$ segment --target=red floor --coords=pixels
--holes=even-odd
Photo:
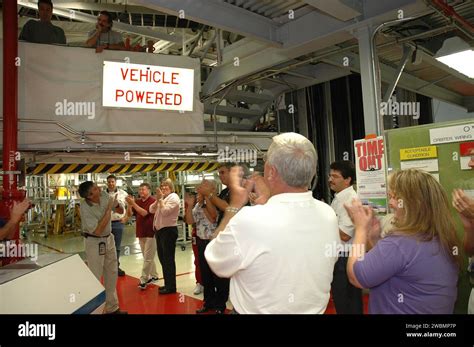
[[[149,285],[146,290],[141,290],[137,287],[138,283],[138,279],[130,276],[118,277],[117,287],[117,291],[121,309],[126,311],[130,314],[195,314],[195,311],[202,306],[202,301],[185,295],[180,293],[164,295],[159,295],[157,285]],[[335,314],[334,304],[331,297],[325,314]],[[364,295],[364,313],[367,314],[368,300],[368,295]]]
[[[328,304],[325,314],[336,314],[334,303],[331,296]],[[364,314],[368,314],[368,294],[364,294],[363,297],[363,308]]]
[[[164,295],[159,295],[157,285],[150,285],[144,290],[138,289],[138,279],[130,276],[118,277],[117,286],[117,291],[121,310],[127,310],[129,314],[195,314],[195,311],[202,306],[202,301],[185,295],[180,293]]]

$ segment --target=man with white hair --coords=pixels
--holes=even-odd
[[[232,168],[230,183],[231,199],[223,219],[215,233],[216,238],[206,247],[205,255],[210,267],[218,276],[231,278],[230,289],[230,298],[236,312],[257,314],[264,313],[324,313],[329,300],[334,265],[337,259],[337,253],[327,251],[339,242],[339,233],[336,215],[330,206],[313,198],[312,192],[308,189],[316,173],[317,159],[316,150],[310,141],[303,136],[295,133],[285,133],[274,137],[267,153],[264,170],[264,177],[254,177],[242,185],[238,169]],[[257,200],[262,204],[243,207],[248,202],[248,194],[252,191],[258,195]]]

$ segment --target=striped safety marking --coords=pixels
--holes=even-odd
[[[176,171],[196,171],[200,172],[205,171],[213,171],[217,169],[219,163],[202,162],[198,163],[172,163],[150,164],[62,164],[58,163],[54,164],[48,164],[42,163],[33,168],[28,168],[27,174],[34,175],[49,174],[72,173],[78,173],[82,174],[91,173],[108,173],[125,174],[142,172],[154,172],[167,171],[171,172]]]

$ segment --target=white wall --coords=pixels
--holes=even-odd
[[[459,120],[466,119],[474,119],[474,112],[468,113],[466,109],[456,105],[451,104],[441,101],[437,99],[432,99],[433,119],[434,123]]]

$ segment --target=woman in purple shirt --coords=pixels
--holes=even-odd
[[[456,235],[454,222],[450,213],[447,195],[440,184],[430,174],[417,170],[397,171],[391,175],[389,183],[390,206],[394,211],[393,229],[367,253],[365,253],[367,234],[375,229],[380,229],[380,225],[374,217],[371,209],[363,206],[358,200],[351,206],[346,206],[355,226],[355,233],[352,251],[347,264],[347,271],[350,282],[355,286],[361,288],[370,288],[369,305],[369,314],[452,314],[457,294],[458,273],[462,259],[458,254],[461,250],[459,241]]]

